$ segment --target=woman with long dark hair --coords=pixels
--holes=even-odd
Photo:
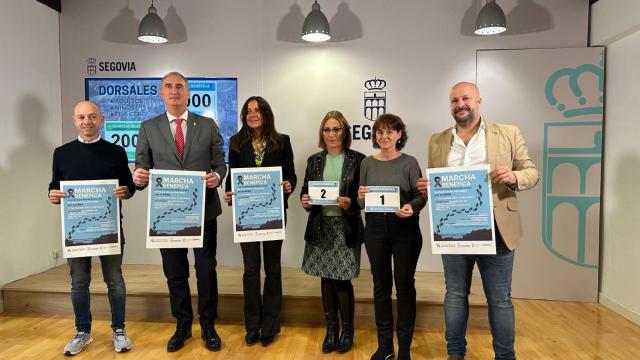
[[[240,244],[242,250],[244,269],[243,277],[244,313],[246,333],[245,341],[250,347],[259,341],[264,346],[270,345],[280,331],[282,296],[281,263],[281,254],[282,240],[260,242],[245,242]],[[242,128],[230,139],[229,160],[229,169],[235,168],[281,166],[283,179],[284,203],[286,210],[288,197],[295,187],[297,179],[293,161],[293,153],[289,137],[276,131],[273,112],[267,101],[259,96],[252,96],[245,101],[241,111]],[[229,175],[226,180],[224,200],[231,206],[233,194],[231,190],[231,179]],[[263,291],[261,297],[260,275],[261,257],[264,259],[265,278]],[[261,243],[263,252],[261,256]]]
[[[308,158],[301,198],[302,205],[309,213],[305,236],[306,242],[302,268],[307,274],[321,278],[321,291],[327,330],[322,347],[323,353],[337,352],[342,353],[348,352],[353,346],[354,330],[354,294],[351,280],[359,275],[361,246],[363,239],[363,224],[357,199],[357,192],[359,183],[360,165],[364,155],[349,148],[351,141],[350,127],[343,115],[337,111],[329,111],[322,120],[319,131],[319,146],[322,150]],[[308,194],[309,181],[339,181],[339,194],[336,205],[319,206],[310,204],[310,198]]]

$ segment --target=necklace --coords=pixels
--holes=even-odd
[[[264,158],[264,150],[266,146],[266,141],[263,139],[254,139],[256,138],[252,139],[252,145],[254,154],[255,162],[257,166],[261,166],[262,162]]]
[[[252,139],[252,145],[254,149],[260,152],[264,152],[263,151],[266,146],[266,141],[262,139],[254,139],[256,138]]]

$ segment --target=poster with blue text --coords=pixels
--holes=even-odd
[[[61,201],[62,240],[63,258],[69,258],[121,254],[119,203],[113,192],[118,187],[118,180],[87,180],[85,181],[60,181],[60,188],[65,194]]]
[[[205,172],[200,171],[162,170],[150,169],[147,223],[147,248],[201,248],[203,244],[204,209],[205,199]]]
[[[488,174],[490,170],[489,165],[474,166],[438,168],[433,168],[425,170],[429,180],[429,200],[428,204],[431,229],[432,254],[496,254],[491,183]]]
[[[233,199],[233,212],[234,242],[238,243],[254,241],[285,240],[285,215],[282,185],[282,167],[257,167],[255,168],[243,168],[231,169]]]
[[[134,162],[138,134],[141,122],[152,118],[166,111],[163,101],[160,96],[160,78],[85,78],[85,99],[96,103],[105,119],[104,124],[99,131],[104,139],[122,147],[126,150],[129,162]],[[196,114],[214,119],[224,140],[224,152],[228,155],[229,138],[237,132],[237,78],[188,78],[190,94],[188,101],[188,110]]]

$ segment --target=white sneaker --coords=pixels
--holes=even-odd
[[[112,339],[114,346],[115,351],[119,353],[122,352],[126,352],[132,349],[132,343],[130,339],[123,328],[119,329],[115,329],[112,334]]]
[[[68,356],[72,356],[77,354],[81,352],[84,348],[90,344],[93,340],[90,332],[78,332],[70,342],[65,346],[64,351],[64,355]]]

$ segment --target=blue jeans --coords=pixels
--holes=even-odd
[[[466,341],[465,336],[469,311],[468,297],[470,289],[474,264],[478,264],[488,305],[489,322],[493,338],[493,347],[495,354],[495,359],[515,359],[514,341],[515,337],[515,329],[514,310],[511,299],[511,287],[514,252],[508,249],[501,240],[496,239],[497,249],[497,255],[442,255],[446,287],[444,309],[445,317],[447,349],[449,355],[455,355],[464,356],[466,352]]]
[[[90,309],[90,298],[89,287],[91,280],[91,257],[80,257],[78,258],[69,258],[68,263],[70,268],[71,282],[71,299],[75,316],[76,331],[90,332],[92,319]],[[107,255],[99,257],[101,263],[103,278],[107,286],[109,303],[111,308],[112,318],[111,328],[115,329],[124,328],[126,289],[121,269],[122,259],[122,254],[118,255]]]

